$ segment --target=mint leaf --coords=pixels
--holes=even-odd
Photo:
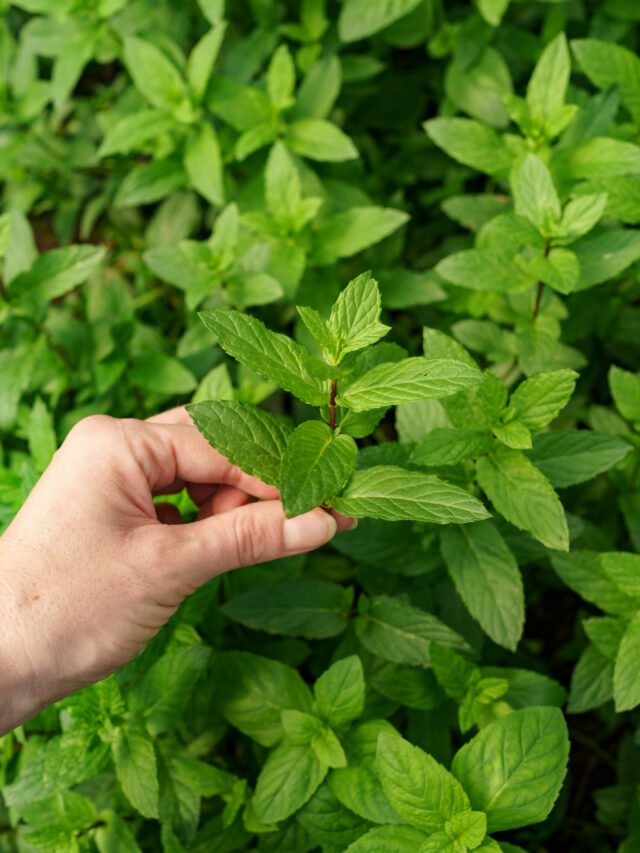
[[[277,823],[293,814],[307,802],[319,787],[327,773],[327,766],[318,760],[313,750],[308,746],[292,744],[285,740],[270,754],[262,768],[256,784],[255,795],[255,807],[258,818],[265,824]]]
[[[345,853],[416,853],[420,848],[426,837],[423,832],[410,826],[403,825],[397,826],[391,825],[372,829],[348,847]]]
[[[516,214],[524,217],[543,233],[549,233],[553,225],[559,221],[561,214],[560,202],[550,173],[547,167],[537,155],[529,152],[516,170],[512,178],[512,185],[514,197]]]
[[[208,201],[213,205],[220,207],[225,204],[225,196],[222,155],[217,135],[211,125],[204,123],[196,134],[188,142],[185,150],[184,165],[192,186]]]
[[[636,122],[640,122],[640,61],[636,55],[625,47],[610,42],[593,39],[576,39],[571,42],[571,46],[581,68],[591,81],[601,89],[618,88],[624,104]]]
[[[450,575],[462,600],[469,611],[493,641],[514,651],[522,633],[524,621],[524,595],[521,576],[516,560],[492,522],[486,521],[459,527],[449,526],[441,532],[441,548]]]
[[[480,458],[477,462],[478,482],[496,508],[506,519],[519,528],[525,530],[549,548],[563,550],[569,550],[569,537],[566,519],[559,498],[547,479],[520,451],[499,447],[488,456]]]
[[[571,63],[565,33],[560,33],[547,44],[542,53],[531,76],[527,88],[526,100],[534,115],[538,114],[547,121],[552,120],[561,109],[564,103],[571,70]]]
[[[611,552],[600,554],[602,568],[606,574],[619,588],[626,595],[636,600],[640,600],[640,555],[621,552]]]
[[[334,732],[329,727],[323,727],[313,738],[311,742],[311,746],[317,759],[323,764],[333,769],[340,769],[347,767],[347,760],[343,749],[340,742]]]
[[[400,600],[386,596],[376,596],[370,600],[359,618],[358,637],[367,650],[393,663],[408,664],[426,667],[430,666],[430,646],[433,641],[453,648],[463,652],[468,652],[469,648],[465,640],[457,633],[431,614]]]
[[[513,156],[500,135],[492,128],[470,119],[438,117],[425,122],[423,126],[429,137],[441,148],[454,159],[481,172],[496,176],[504,177],[511,167]]]
[[[282,44],[274,52],[270,62],[267,74],[267,93],[271,102],[277,110],[282,110],[291,106],[294,100],[293,96],[295,88],[296,78],[294,61],[286,44]]]
[[[614,466],[628,454],[631,448],[627,442],[615,436],[584,430],[560,430],[542,433],[534,437],[532,449],[526,455],[555,488],[563,488],[583,482],[592,478]]]
[[[518,386],[511,396],[508,409],[513,413],[513,419],[519,421],[531,431],[538,431],[555,419],[568,402],[573,393],[578,375],[575,371],[565,369],[537,375],[527,379]]]
[[[384,363],[376,366],[362,376],[349,383],[345,389],[340,388],[337,403],[359,411],[431,398],[440,398],[457,393],[459,390],[481,384],[484,380],[480,371],[464,363],[445,359],[428,359],[421,357],[412,357],[399,362]]]
[[[428,833],[432,833],[442,828],[456,815],[469,809],[469,800],[464,790],[455,777],[433,758],[397,735],[381,733],[378,740],[377,767],[384,791],[394,809],[411,825]]]
[[[65,294],[86,280],[98,267],[105,257],[106,249],[92,246],[77,245],[55,249],[38,256],[28,270],[19,274],[12,279],[7,289],[7,295],[10,301],[15,302],[21,307],[31,311],[37,310],[40,305]]]
[[[203,322],[217,337],[220,346],[230,355],[266,379],[293,393],[308,404],[318,406],[327,402],[329,398],[329,384],[316,374],[314,361],[305,349],[285,335],[272,332],[266,328],[262,322],[248,315],[222,309],[215,309],[199,314]]]
[[[123,60],[138,90],[152,105],[158,108],[172,110],[179,106],[186,97],[186,87],[183,79],[176,67],[154,43],[132,36],[127,36],[124,42]]]
[[[288,126],[285,136],[285,141],[289,148],[299,155],[321,162],[341,162],[359,158],[359,153],[352,141],[341,129],[331,122],[318,118],[301,118],[294,121]]]
[[[465,460],[476,458],[488,452],[494,444],[491,434],[488,430],[476,429],[455,429],[436,428],[427,434],[418,444],[412,453],[410,459],[411,464],[428,466],[453,465]]]
[[[482,504],[467,491],[433,476],[389,465],[385,466],[374,466],[365,470],[357,470],[341,495],[327,502],[342,513],[358,518],[366,516],[392,521],[407,519],[442,524],[453,522],[463,523],[488,517],[488,513]]]
[[[227,721],[263,746],[273,746],[282,738],[281,711],[291,708],[306,712],[311,712],[312,700],[310,691],[296,670],[278,661],[239,651],[230,651],[217,654],[213,661],[213,677],[217,685],[216,694],[216,704]]]
[[[588,646],[581,655],[574,669],[572,676],[569,700],[567,709],[569,713],[583,713],[597,708],[613,698],[614,689],[613,684],[614,662],[593,646]]]
[[[250,590],[235,596],[222,605],[220,609],[227,617],[248,627],[270,633],[309,639],[323,639],[341,634],[348,627],[347,616],[353,602],[353,589],[319,580],[297,580],[289,582],[285,581]]]
[[[338,30],[341,41],[346,42],[353,42],[372,35],[410,12],[419,4],[420,0],[387,0],[383,3],[371,3],[366,0],[346,0],[342,8],[338,22]]]
[[[640,423],[640,372],[634,373],[622,369],[614,365],[610,368],[608,378],[612,396],[619,412],[628,420]]]
[[[404,821],[393,809],[385,795],[376,772],[376,755],[378,738],[381,731],[395,733],[393,726],[385,720],[376,719],[353,726],[345,734],[342,739],[348,762],[347,767],[336,769],[329,776],[327,781],[330,789],[340,802],[354,813],[369,821],[378,824],[400,824]]]
[[[364,708],[365,694],[365,681],[361,661],[355,654],[333,664],[315,683],[314,692],[319,712],[331,727],[339,727],[344,726],[356,719],[361,715]]]
[[[323,844],[343,849],[366,833],[369,824],[349,810],[335,796],[325,782],[318,790],[309,802],[296,814],[296,821],[300,823],[315,840]]]
[[[349,352],[360,350],[373,344],[390,331],[390,327],[380,323],[381,305],[381,297],[377,282],[371,278],[371,273],[364,273],[353,280],[342,290],[333,306],[327,325],[330,334],[336,342],[336,360],[340,361]]]
[[[179,360],[159,352],[140,353],[133,357],[128,375],[131,383],[153,393],[165,396],[179,394],[187,394],[195,389],[197,384],[195,377]]]
[[[147,818],[158,818],[158,781],[156,759],[154,745],[141,723],[131,722],[117,728],[113,736],[112,751],[116,774],[125,795],[133,807]]]
[[[514,829],[544,820],[552,809],[565,776],[569,749],[567,728],[561,711],[556,708],[535,707],[516,711],[490,724],[459,750],[453,760],[452,770],[467,792],[473,809],[486,812],[488,832]]]
[[[489,290],[507,294],[528,290],[535,281],[535,277],[511,250],[495,248],[488,249],[480,248],[465,250],[449,255],[437,264],[435,270],[440,276],[453,284],[475,290]]]
[[[358,450],[354,439],[346,435],[335,436],[329,426],[320,421],[306,421],[297,427],[290,436],[280,466],[279,483],[281,498],[286,515],[290,517],[302,514],[320,505],[341,492],[355,468]]]
[[[356,206],[327,218],[315,233],[315,250],[314,261],[321,266],[333,265],[340,258],[350,257],[391,235],[406,223],[409,218],[405,212],[391,208],[372,206]]]
[[[233,464],[266,483],[277,486],[279,481],[281,460],[289,437],[292,431],[285,421],[248,403],[242,403],[229,400],[220,400],[196,403],[188,406],[188,412],[194,423],[209,443]]]
[[[640,601],[620,588],[605,569],[602,559],[598,553],[587,551],[574,551],[568,555],[552,554],[551,559],[552,566],[563,582],[586,600],[595,604],[606,612],[618,615],[631,615],[638,607]]]

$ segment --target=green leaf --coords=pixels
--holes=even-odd
[[[403,824],[402,818],[394,811],[384,793],[376,771],[376,757],[378,737],[381,732],[395,733],[393,726],[385,720],[371,720],[350,728],[342,738],[349,766],[334,770],[328,777],[328,786],[339,801],[354,813],[365,819],[377,824]]]
[[[638,678],[638,672],[640,668],[640,615],[636,615],[629,623],[620,643],[613,673],[613,694],[617,713],[628,711],[640,704],[640,678]]]
[[[487,518],[489,514],[482,504],[468,492],[437,477],[389,465],[385,466],[374,466],[365,470],[357,470],[341,495],[327,502],[342,513],[356,518],[369,517],[392,521],[407,519],[442,524],[454,522],[463,523]]]
[[[195,45],[192,49],[187,62],[187,77],[192,94],[197,103],[201,102],[205,94],[212,70],[220,50],[226,30],[226,23],[221,22],[212,27]]]
[[[307,831],[312,838],[320,843],[343,849],[365,833],[369,824],[344,807],[325,783],[318,790],[312,798],[296,815],[296,819]]]
[[[97,828],[94,837],[95,843],[100,853],[140,853],[141,849],[138,845],[132,833],[124,819],[123,819],[114,812],[109,812],[105,824]]]
[[[216,654],[213,663],[213,676],[216,686],[216,704],[227,721],[263,746],[274,746],[282,738],[281,712],[285,709],[292,708],[310,713],[312,705],[311,693],[296,670],[280,662],[245,652],[232,651]]]
[[[607,193],[598,193],[579,196],[568,203],[564,210],[561,222],[561,228],[565,230],[568,237],[574,239],[587,233],[599,222],[605,210],[608,198]],[[563,240],[567,243],[567,236]]]
[[[497,128],[505,128],[509,122],[509,117],[504,104],[505,97],[511,95],[513,90],[511,76],[508,66],[500,53],[492,47],[486,47],[475,62],[471,65],[455,58],[448,66],[445,76],[445,91],[449,99],[461,110],[476,119]]]
[[[196,388],[197,382],[192,373],[176,358],[157,352],[150,352],[137,355],[132,358],[131,366],[128,372],[128,378],[131,384],[139,386],[148,391],[166,396],[187,394]]]
[[[397,735],[381,733],[378,740],[377,767],[384,791],[394,809],[411,825],[428,833],[432,833],[444,828],[446,822],[451,820],[454,816],[469,809],[469,800],[463,788],[450,772],[429,755]]]
[[[290,52],[286,44],[282,44],[274,52],[270,62],[267,74],[267,92],[270,100],[277,110],[288,109],[293,103],[293,96],[295,88],[295,66]]]
[[[358,450],[354,439],[346,435],[335,436],[329,426],[320,421],[306,421],[297,427],[289,438],[280,466],[279,485],[282,503],[287,517],[300,515],[324,503],[341,492],[355,468]]]
[[[330,353],[334,351],[335,347],[335,342],[333,337],[330,333],[326,322],[322,317],[319,312],[312,308],[304,306],[296,306],[301,319],[308,330],[326,353]]]
[[[469,648],[465,640],[433,615],[400,600],[385,596],[376,596],[367,602],[368,608],[361,616],[357,628],[360,641],[368,651],[394,663],[407,664],[426,667],[430,666],[430,648],[432,641],[448,646],[463,652],[468,652]]]
[[[388,26],[395,21],[411,12],[419,4],[420,0],[378,0],[372,3],[368,0],[346,0],[342,8],[338,22],[338,30],[341,41],[346,42],[353,42],[369,36]]]
[[[632,373],[614,365],[609,370],[608,378],[610,390],[618,411],[628,420],[640,423],[640,372]]]
[[[495,248],[485,249],[480,248],[465,250],[449,255],[437,264],[434,271],[446,280],[459,286],[482,291],[496,291],[507,294],[529,289],[535,281],[534,276],[511,250]]]
[[[592,478],[614,466],[628,454],[631,448],[627,442],[615,436],[584,430],[560,430],[542,433],[534,437],[532,450],[527,453],[527,457],[547,478],[554,488],[563,488],[583,482]]]
[[[28,270],[19,274],[10,281],[7,290],[8,299],[29,311],[36,311],[41,305],[65,294],[84,281],[95,272],[105,257],[107,249],[86,245],[77,245],[54,249],[38,256]]]
[[[511,421],[505,424],[499,424],[493,427],[493,432],[496,438],[508,447],[515,449],[529,449],[532,445],[530,430],[518,421]]]
[[[325,639],[342,633],[348,627],[347,617],[353,601],[353,589],[319,580],[299,580],[288,582],[284,581],[253,589],[235,596],[220,607],[221,611],[229,618],[256,630],[261,630],[269,633],[311,639]]]
[[[343,749],[340,742],[335,734],[330,728],[324,727],[314,737],[311,742],[311,746],[318,760],[323,764],[331,768],[339,769],[347,767],[347,760]]]
[[[252,316],[221,308],[203,312],[199,315],[207,328],[216,334],[220,346],[231,356],[263,377],[295,395],[310,405],[321,406],[329,401],[329,386],[326,380],[319,378],[315,362],[304,348],[285,335],[269,331],[263,323]]]
[[[490,431],[481,429],[456,429],[436,428],[427,434],[418,444],[412,453],[410,459],[411,464],[428,466],[453,465],[468,459],[473,459],[488,452],[494,444]]]
[[[516,560],[492,522],[486,521],[459,527],[453,526],[445,528],[441,534],[441,547],[447,568],[459,594],[468,610],[494,642],[514,651],[522,633],[524,621],[524,595],[521,576]]]
[[[390,331],[390,327],[380,323],[381,305],[381,297],[377,283],[368,271],[354,279],[342,290],[333,306],[327,325],[330,334],[336,343],[336,359],[339,363],[347,353],[363,349],[375,343]]]
[[[27,425],[27,437],[30,453],[38,470],[42,472],[49,464],[58,446],[53,416],[42,399],[38,397],[32,406]]]
[[[527,260],[529,273],[558,292],[564,294],[572,293],[577,287],[580,276],[580,263],[575,253],[570,250],[559,248],[553,248],[546,256],[535,256]]]
[[[186,88],[183,78],[175,66],[160,49],[150,42],[133,36],[127,36],[124,41],[123,59],[137,89],[154,107],[172,110],[181,104],[186,97]]]
[[[325,220],[315,233],[315,262],[321,266],[333,265],[339,258],[349,257],[379,242],[395,232],[409,220],[408,214],[397,209],[372,206],[357,206],[331,216]]]
[[[488,456],[480,458],[477,462],[477,472],[478,482],[498,511],[509,521],[517,527],[528,532],[549,548],[567,551],[569,547],[569,537],[566,519],[559,498],[547,479],[521,452],[504,447],[498,447]]]
[[[636,123],[640,123],[640,61],[635,53],[622,46],[606,41],[599,41],[595,39],[579,39],[571,41],[571,46],[581,68],[594,85],[602,89],[618,88],[622,101]]]
[[[374,689],[395,703],[419,710],[432,710],[442,705],[444,699],[443,694],[438,685],[432,671],[414,667],[380,662],[373,671],[368,673],[369,680]],[[436,644],[431,644],[430,653],[433,666],[433,650]]]
[[[155,202],[186,186],[188,182],[188,177],[181,165],[173,156],[165,159],[155,160],[136,166],[130,170],[118,188],[113,204],[116,209],[122,209]]]
[[[583,290],[613,278],[623,271],[640,258],[640,236],[637,231],[630,229],[615,229],[600,233],[595,236],[590,235],[575,242],[572,247],[578,259],[580,266],[580,277],[576,286],[575,290]]]
[[[327,767],[318,760],[310,747],[291,744],[284,740],[269,756],[258,777],[255,792],[255,807],[258,818],[265,824],[277,823],[293,814],[307,802],[319,787],[327,773]]]
[[[512,182],[516,214],[526,218],[543,233],[548,233],[553,225],[559,221],[561,214],[560,202],[549,171],[543,161],[536,154],[528,153],[513,175]]]
[[[487,819],[485,813],[472,811],[455,814],[450,821],[450,825],[447,829],[447,834],[451,840],[464,845],[471,850],[475,850],[482,842],[486,835],[487,827]]]
[[[319,712],[331,727],[342,727],[360,717],[364,708],[365,694],[365,681],[361,661],[355,654],[336,662],[315,681],[314,692]]]
[[[345,853],[416,853],[425,839],[425,835],[421,831],[409,826],[403,825],[398,826],[390,825],[372,829],[358,840],[348,847]]]
[[[511,396],[508,410],[513,413],[513,420],[517,420],[532,431],[537,431],[553,421],[568,402],[573,393],[578,375],[576,371],[565,369],[536,375],[522,382]]]
[[[547,122],[556,116],[564,104],[566,92],[570,77],[571,67],[569,52],[565,35],[561,32],[547,44],[539,59],[528,83],[526,100],[533,113],[542,116]]]
[[[97,153],[100,158],[111,156],[115,154],[127,154],[144,147],[145,143],[160,137],[174,126],[175,121],[171,115],[165,112],[154,109],[143,109],[123,117],[107,131]]]
[[[293,709],[282,710],[281,717],[282,724],[287,740],[296,745],[305,745],[310,744],[313,739],[323,728],[322,722],[317,716]]]
[[[181,716],[198,681],[205,671],[211,657],[211,650],[203,645],[189,645],[167,652],[146,671],[128,694],[128,705],[130,709],[137,712],[151,735],[155,736],[170,729]]]
[[[345,390],[340,387],[337,399],[338,404],[360,411],[431,398],[440,398],[452,395],[463,389],[469,388],[484,383],[484,378],[479,370],[464,363],[447,359],[429,359],[422,357],[412,357],[401,361],[380,364],[348,384]]]
[[[269,213],[288,230],[295,227],[298,217],[302,198],[301,179],[297,168],[291,156],[282,142],[278,140],[274,143],[269,154],[265,171],[265,199]]]
[[[613,698],[614,689],[613,685],[614,663],[597,649],[593,646],[588,646],[579,658],[572,675],[569,701],[567,709],[569,713],[582,713],[595,709]]]
[[[451,649],[437,642],[433,642],[430,651],[431,663],[436,679],[448,696],[460,703],[465,697],[471,684],[478,680],[479,672],[475,666]]]
[[[633,599],[640,600],[640,555],[622,552],[602,553],[600,557],[602,567],[607,576],[617,585],[622,592]]]
[[[457,752],[451,770],[467,791],[473,809],[486,812],[488,832],[512,829],[543,821],[551,811],[565,776],[569,750],[567,727],[561,711],[556,708],[535,707],[516,711],[490,724]]]
[[[288,125],[284,138],[285,142],[289,148],[299,155],[321,162],[341,162],[351,160],[359,157],[359,153],[352,141],[337,125],[323,119],[315,118],[300,118]]]
[[[207,123],[202,123],[197,134],[190,139],[186,146],[184,158],[184,165],[192,186],[208,201],[213,205],[221,207],[225,202],[225,197],[222,158],[218,138],[211,124]]]
[[[503,139],[494,129],[471,119],[438,117],[425,122],[423,126],[429,137],[452,158],[478,171],[503,178],[508,172],[513,161],[513,154],[507,147]]]
[[[149,737],[141,723],[129,722],[127,724],[116,729],[112,743],[112,750],[116,774],[125,795],[133,807],[146,818],[158,818],[158,781],[156,759],[153,741]]]
[[[509,5],[510,0],[478,0],[478,10],[486,22],[495,27],[499,25]]]
[[[199,430],[213,447],[241,469],[271,485],[278,485],[281,460],[292,430],[284,420],[251,404],[225,400],[195,403],[188,407],[189,414]]]
[[[555,554],[551,555],[552,566],[564,583],[586,600],[596,605],[606,612],[618,615],[630,615],[637,610],[639,602],[616,584],[604,567],[602,559],[599,554],[588,551],[574,551],[570,554],[564,555]]]

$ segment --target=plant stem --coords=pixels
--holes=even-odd
[[[332,380],[329,406],[330,410],[330,419],[329,424],[332,431],[335,431],[336,425],[336,418],[337,408],[336,404],[337,386],[337,378]]]
[[[544,281],[539,281],[537,287],[537,292],[535,302],[533,308],[533,317],[536,318],[539,313],[542,297],[544,289]],[[544,257],[547,258],[549,254],[551,246],[551,242],[550,238],[547,238],[544,251]]]

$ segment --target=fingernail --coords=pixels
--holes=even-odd
[[[358,526],[358,519],[354,517],[351,521],[351,523],[347,529],[347,531],[351,531],[356,529]]]
[[[319,547],[329,541],[336,534],[337,526],[335,519],[330,515],[322,510],[314,510],[299,516],[285,520],[283,528],[283,541],[286,551],[296,551],[309,550]]]

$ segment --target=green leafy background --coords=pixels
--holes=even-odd
[[[193,403],[194,421],[232,460],[271,483],[286,481],[285,506],[294,515],[325,499],[361,522],[317,553],[244,569],[211,581],[190,597],[142,654],[115,675],[70,697],[0,739],[0,847],[6,851],[217,853],[512,853],[552,851],[631,853],[640,849],[640,431],[640,44],[637,0],[188,0],[5,0],[0,3],[0,182],[0,531],[9,523],[74,423],[93,413],[142,418],[173,405]],[[329,435],[329,388],[339,361],[338,439]],[[172,498],[188,521],[195,509],[182,493]]]

